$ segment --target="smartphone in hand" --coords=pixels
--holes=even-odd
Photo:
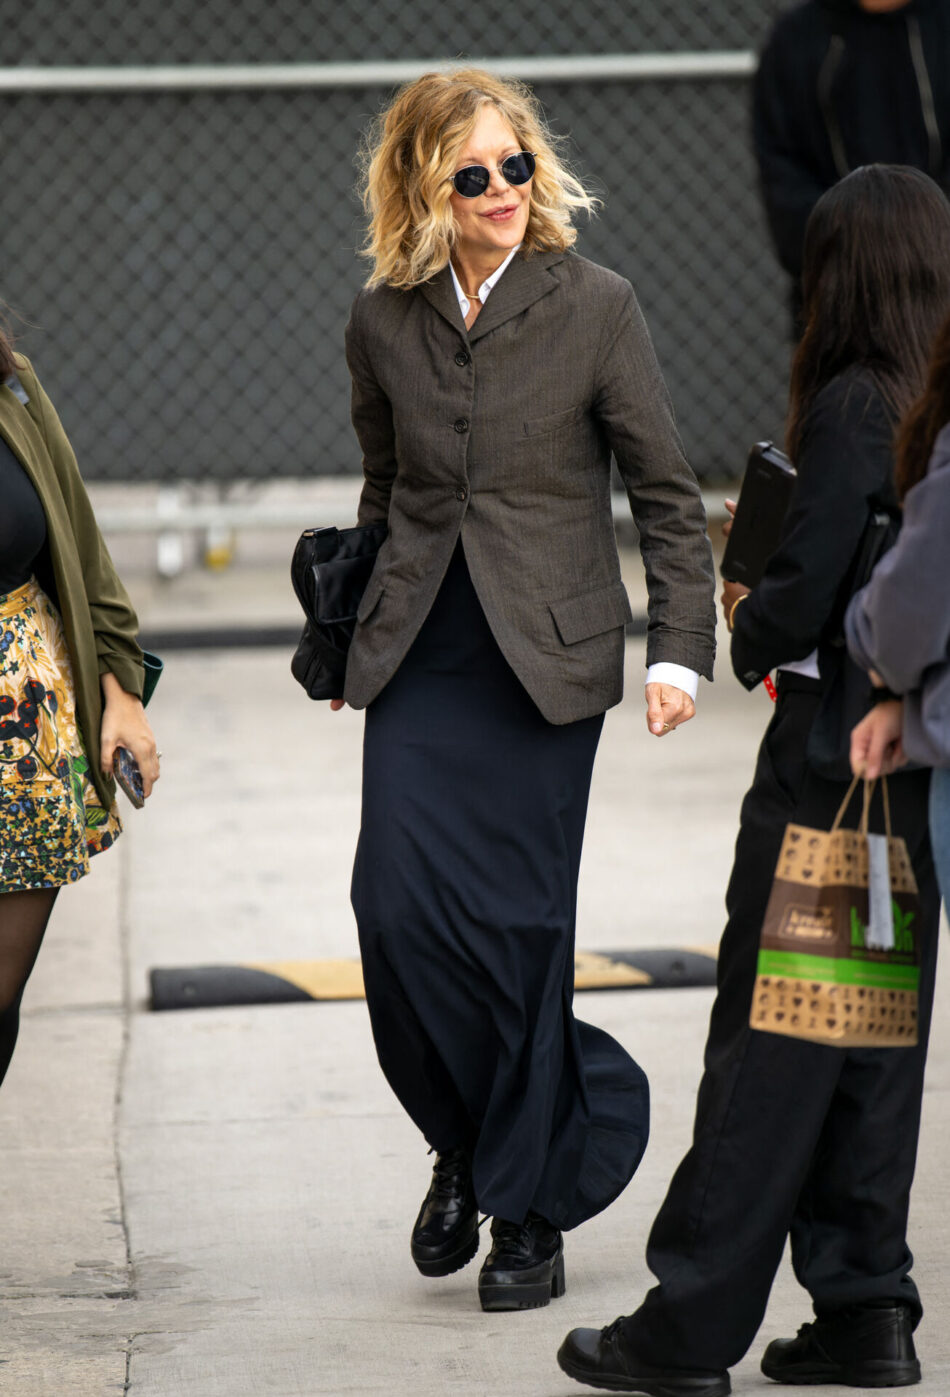
[[[137,761],[128,749],[118,746],[114,754],[113,771],[117,783],[135,808],[142,808],[145,803],[144,783]]]

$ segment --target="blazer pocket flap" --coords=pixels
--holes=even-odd
[[[359,623],[365,621],[377,605],[385,589],[381,576],[374,573],[368,583],[357,608],[356,618]]]
[[[606,588],[550,603],[550,609],[563,644],[569,645],[627,624],[633,618],[628,596],[622,583],[616,583]]]
[[[570,408],[523,422],[524,435],[529,436],[543,435],[553,433],[582,417],[587,410],[581,403]]]

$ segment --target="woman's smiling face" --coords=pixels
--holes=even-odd
[[[474,127],[461,152],[456,169],[480,164],[490,171],[490,181],[485,193],[475,198],[464,198],[453,190],[450,201],[459,235],[455,250],[464,258],[488,259],[496,252],[500,261],[525,238],[530,205],[531,181],[519,186],[508,185],[498,168],[505,158],[520,151],[521,145],[511,127],[495,106],[486,103],[480,110]]]

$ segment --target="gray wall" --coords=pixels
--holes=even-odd
[[[0,96],[0,167],[5,195],[0,243],[0,292],[24,320],[14,326],[55,399],[89,478],[141,479],[301,476],[359,469],[347,411],[348,385],[341,346],[348,305],[364,274],[354,252],[362,236],[353,192],[354,155],[361,132],[388,95],[378,90]],[[579,250],[633,280],[650,323],[694,467],[709,480],[735,475],[751,439],[780,431],[787,357],[784,282],[765,237],[748,146],[748,83],[714,81],[539,85],[537,90],[556,129],[570,137],[575,165],[605,199],[603,212],[583,231]],[[0,0],[5,63],[53,65],[280,62],[757,48],[778,5],[764,0],[646,4],[524,0],[520,6],[408,0],[346,5],[280,0],[193,1],[35,0],[25,6]]]

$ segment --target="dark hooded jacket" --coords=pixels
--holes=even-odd
[[[769,36],[754,83],[753,136],[766,212],[779,261],[797,279],[801,272],[805,224],[818,197],[851,170],[874,161],[911,165],[933,176],[945,190],[950,188],[950,0],[914,0],[896,11],[873,13],[863,10],[857,0],[809,0],[780,16]]]

